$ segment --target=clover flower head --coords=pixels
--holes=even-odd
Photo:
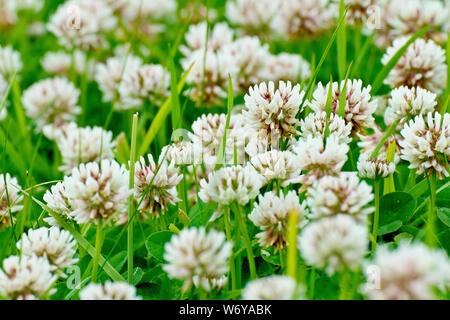
[[[348,79],[347,82],[343,81],[339,84],[338,82],[329,83],[324,87],[320,81],[313,95],[313,100],[307,103],[311,109],[317,113],[325,111],[329,91],[331,86],[331,93],[332,97],[331,104],[331,112],[337,114],[338,114],[340,106],[341,94],[345,86],[346,91],[344,113],[344,119],[346,123],[352,123],[352,135],[355,136],[357,132],[361,132],[363,129],[372,127],[374,123],[374,119],[373,115],[377,108],[377,102],[371,100],[370,89],[371,91],[371,86],[363,87],[363,84],[361,80],[354,79],[352,80]]]
[[[202,179],[200,182],[200,189],[199,196],[203,202],[215,201],[222,205],[228,205],[235,201],[242,205],[247,204],[250,200],[255,198],[259,194],[259,190],[263,184],[263,177],[251,166],[238,166],[225,167],[210,173],[207,179]]]
[[[148,154],[148,164],[143,156],[136,164],[135,171],[135,187],[134,196],[138,204],[138,209],[142,215],[148,214],[152,217],[158,217],[163,214],[168,210],[168,206],[180,201],[178,197],[178,192],[176,188],[182,179],[182,175],[179,174],[179,168],[175,167],[175,161],[169,162],[163,159],[155,163],[151,154]]]
[[[273,275],[262,278],[254,280],[248,283],[242,292],[242,296],[244,300],[290,300],[295,299],[299,297],[299,289],[294,279],[288,276],[278,275]]]
[[[232,243],[227,242],[223,232],[219,232],[213,229],[208,232],[203,228],[194,228],[184,229],[178,234],[172,236],[170,242],[166,243],[165,248],[164,258],[167,263],[162,268],[168,273],[169,277],[183,280],[185,289],[193,285],[194,277],[198,277],[197,280],[200,286],[207,290],[211,289],[209,279],[218,279],[227,273],[229,268],[228,260],[231,254]]]
[[[69,214],[78,224],[106,222],[109,223],[113,222],[118,225],[126,223],[128,219],[128,199],[132,191],[128,188],[129,180],[129,173],[124,166],[119,165],[116,161],[104,159],[100,163],[94,162],[90,162],[86,164],[81,164],[77,167],[73,169],[70,176],[65,177],[64,182],[65,188],[70,205],[73,211]]]
[[[299,237],[298,241],[300,253],[305,259],[308,264],[320,269],[324,269],[330,276],[337,271],[348,269],[354,270],[360,265],[366,252],[369,239],[367,228],[365,225],[357,223],[351,216],[339,214],[335,216],[321,219],[310,223],[304,228]]]
[[[308,190],[309,196],[307,200],[308,205],[311,210],[310,219],[319,219],[323,217],[340,214],[345,214],[351,216],[361,223],[365,223],[369,214],[375,209],[368,204],[373,200],[372,188],[365,182],[359,180],[355,172],[343,172],[336,176],[327,176],[320,179],[313,184]]]
[[[60,275],[64,276],[64,270],[78,262],[78,259],[73,257],[75,256],[77,243],[68,231],[62,230],[57,227],[52,227],[50,228],[44,227],[37,229],[31,229],[26,233],[24,233],[16,245],[23,255],[31,256],[35,255],[39,257],[47,258],[53,271]]]
[[[421,243],[413,243],[401,242],[396,250],[391,250],[386,246],[381,246],[376,250],[375,255],[372,261],[366,263],[365,272],[367,282],[363,285],[362,290],[370,299],[379,300],[429,300],[437,298],[434,289],[445,289],[448,285],[450,281],[450,262],[445,252],[438,249],[432,249]]]
[[[288,221],[290,214],[298,214],[299,226],[303,225],[306,209],[306,203],[301,204],[298,196],[295,191],[289,191],[286,195],[280,194],[280,196],[276,196],[273,192],[268,192],[263,195],[259,195],[258,200],[248,218],[263,231],[259,233],[256,236],[261,247],[266,248],[274,247],[275,252],[286,247],[287,243]]]
[[[440,94],[445,86],[447,74],[446,57],[445,51],[441,47],[431,40],[418,39],[411,44],[392,70],[390,72],[384,82],[393,88],[402,86],[413,87],[421,87],[437,94]],[[385,66],[389,61],[407,41],[409,37],[395,39],[391,47],[387,48],[385,55],[382,58],[382,62]]]
[[[280,81],[276,89],[274,82],[270,81],[269,83],[262,83],[249,88],[249,93],[244,97],[247,110],[243,110],[244,120],[249,127],[268,136],[288,137],[291,135],[299,135],[296,127],[300,124],[296,117],[300,111],[300,107],[305,92],[300,92],[300,85],[293,86],[290,81],[286,82]]]
[[[91,283],[80,291],[80,300],[141,300],[141,298],[136,295],[136,288],[133,286],[125,282],[114,282],[108,281],[103,285],[101,284]]]
[[[52,273],[52,267],[46,258],[33,255],[30,256],[24,255],[22,256],[11,256],[3,260],[3,270],[0,270],[0,295],[11,300],[37,300],[45,295],[50,296],[56,292],[56,289],[50,288],[57,279],[57,276]]]
[[[401,149],[401,159],[409,162],[409,169],[417,169],[417,174],[436,172],[439,179],[449,176],[446,159],[450,157],[450,114],[446,113],[443,117],[437,112],[434,113],[430,112],[426,114],[426,119],[421,115],[417,116],[412,120],[405,124],[400,133],[404,139],[399,142]]]

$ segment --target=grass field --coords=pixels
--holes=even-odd
[[[323,0],[129,0],[0,0],[0,262],[0,297],[4,299],[74,300],[79,299],[248,299],[358,299],[448,299],[450,295],[450,170],[448,162],[450,155],[450,2],[435,0]]]

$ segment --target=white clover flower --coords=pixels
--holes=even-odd
[[[309,186],[322,177],[329,175],[335,175],[339,173],[347,160],[347,154],[349,150],[348,144],[340,143],[337,137],[333,135],[328,137],[325,145],[323,138],[310,136],[305,138],[301,138],[292,146],[292,150],[297,156],[297,160],[302,171],[308,171],[301,176],[299,180],[307,186]]]
[[[265,136],[272,137],[276,137],[281,138],[281,136],[288,137],[291,135],[299,135],[296,126],[300,125],[296,117],[300,111],[300,107],[305,92],[300,92],[300,85],[292,86],[291,82],[286,82],[280,81],[277,89],[275,89],[275,85],[272,81],[267,84],[264,82],[258,85],[249,88],[249,93],[244,97],[247,110],[243,110],[244,121],[249,127]]]
[[[303,291],[297,284],[294,279],[288,276],[280,275],[272,275],[249,282],[243,290],[242,295],[243,300],[291,300],[295,299],[300,298],[301,294],[299,294],[299,291]]]
[[[7,93],[8,85],[8,84],[2,75],[0,73],[0,101],[3,101],[3,99],[6,93]],[[4,120],[7,116],[6,103],[0,111],[0,121]]]
[[[208,49],[205,56],[204,51],[200,50],[195,51],[181,61],[182,66],[185,71],[192,67],[186,78],[186,83],[194,86],[187,92],[193,101],[198,104],[203,103],[207,105],[215,104],[219,104],[221,100],[227,97],[227,90],[230,75],[233,84],[239,70],[234,58],[230,54],[226,54],[222,51],[214,52]],[[233,85],[233,90],[237,90],[237,86]]]
[[[7,80],[11,78],[14,74],[19,72],[22,70],[23,66],[21,59],[20,53],[13,50],[12,46],[8,46],[4,47],[0,46],[0,74]]]
[[[446,159],[450,158],[450,114],[446,113],[443,118],[438,112],[434,113],[429,112],[426,116],[426,120],[420,115],[406,123],[400,133],[404,139],[399,142],[401,149],[401,159],[410,162],[409,169],[417,169],[417,174],[421,174],[427,171],[428,173],[435,172],[440,180],[449,176]]]
[[[70,205],[73,211],[69,214],[78,224],[91,223],[98,224],[101,219],[104,222],[114,222],[119,225],[127,222],[128,216],[128,198],[132,192],[128,187],[129,181],[129,173],[124,166],[121,166],[113,160],[102,160],[100,164],[95,162],[80,165],[72,170],[71,176],[65,177],[64,182],[65,188]]]
[[[300,120],[301,135],[304,139],[310,136],[315,137],[320,137],[325,140],[326,122],[327,116],[325,111],[315,113],[311,113],[304,119]],[[343,118],[334,113],[330,113],[330,116],[328,120],[328,128],[330,136],[336,136],[338,143],[343,144],[349,144],[352,140],[351,136],[352,127],[352,123],[346,123]]]
[[[114,159],[114,155],[115,143],[112,139],[112,132],[103,130],[101,127],[92,127],[80,128],[74,123],[68,124],[69,128],[62,133],[57,135],[55,140],[60,151],[64,165],[59,167],[60,170],[69,173],[81,163],[95,162],[99,162],[104,159]]]
[[[266,59],[265,65],[261,72],[261,76],[266,82],[271,80],[275,82],[284,81],[290,81],[294,82],[306,80],[311,77],[311,73],[310,65],[301,55],[295,54],[285,53],[281,53],[277,55],[269,55]]]
[[[274,192],[268,192],[263,195],[259,195],[258,202],[254,204],[254,208],[248,217],[252,222],[263,231],[259,233],[256,236],[261,247],[266,248],[274,247],[275,252],[286,247],[287,243],[288,221],[290,216],[294,211],[299,217],[299,226],[303,225],[303,220],[305,216],[305,211],[306,203],[301,204],[298,196],[295,191],[290,191],[284,196],[281,192],[280,196],[276,196]]]
[[[129,105],[127,108],[139,107],[143,105],[145,101],[149,101],[152,103],[156,103],[162,99],[169,96],[170,78],[170,74],[160,65],[143,65],[135,68],[131,68],[128,72],[124,74],[119,86],[119,93],[124,104]]]
[[[65,219],[71,220],[70,212],[72,211],[71,206],[68,199],[68,194],[65,186],[63,182],[58,182],[57,184],[52,186],[50,190],[47,190],[43,197],[43,199],[48,207],[52,210],[57,214],[61,216]],[[51,226],[59,226],[56,220],[51,216],[43,219],[43,220]]]
[[[175,165],[182,166],[196,165],[200,164],[202,156],[201,151],[202,153],[201,147],[197,145],[190,141],[184,140],[173,142],[173,143],[164,147],[161,152],[161,156],[165,155],[165,159],[169,162],[174,162]]]
[[[3,270],[0,270],[0,295],[5,298],[12,300],[33,300],[50,296],[57,291],[51,287],[57,279],[57,276],[52,273],[52,268],[47,259],[42,257],[22,255],[24,256],[10,256],[3,261]]]
[[[327,7],[329,0],[284,0],[272,21],[272,29],[276,32],[280,33],[285,37],[293,39],[304,36],[316,36],[331,28],[333,24],[334,13]]]
[[[192,133],[190,137],[195,148],[202,149],[197,151],[203,155],[204,159],[213,156],[215,160],[220,151],[220,148],[223,142],[227,119],[227,114],[203,114],[192,123]],[[243,161],[244,152],[243,148],[245,143],[246,131],[242,115],[238,114],[232,114],[230,117],[230,122],[227,131],[225,151],[225,162],[229,159],[233,159],[235,148],[237,153],[239,163]]]
[[[396,250],[391,250],[386,246],[381,246],[376,250],[374,259],[366,264],[365,271],[367,282],[362,289],[369,299],[380,300],[429,300],[437,298],[434,289],[438,288],[443,289],[448,288],[450,281],[450,263],[448,258],[444,251],[439,249],[431,249],[425,245],[417,242],[410,244],[406,242],[401,242]]]
[[[69,0],[59,6],[56,12],[50,18],[47,28],[51,32],[58,38],[59,43],[69,49],[75,48],[86,49],[94,49],[107,47],[107,43],[102,33],[113,30],[117,24],[117,20],[113,13],[113,9],[102,0],[91,1],[89,0]]]
[[[182,179],[182,175],[179,174],[179,168],[175,167],[175,162],[168,163],[165,159],[160,159],[156,165],[151,154],[148,154],[148,165],[143,157],[136,163],[135,172],[134,196],[138,204],[137,208],[143,215],[146,214],[152,217],[158,217],[166,212],[169,205],[172,205],[181,200],[178,197],[178,192],[176,187]]]
[[[394,88],[403,85],[409,87],[420,87],[435,93],[440,94],[445,86],[447,74],[446,57],[445,51],[439,46],[431,40],[418,39],[411,44],[384,81],[384,83]],[[385,66],[388,62],[407,41],[407,37],[395,39],[391,47],[387,48],[386,52],[382,58],[382,62]]]
[[[361,149],[361,153],[371,154],[385,134],[382,130],[378,125],[374,124],[373,128],[373,134],[357,134],[360,140],[357,144]],[[397,134],[393,134],[391,138],[389,139],[383,144],[377,157],[379,159],[387,159],[387,152],[389,144],[394,138],[396,142],[396,152],[394,156],[394,163],[397,164],[400,160],[399,153],[400,149],[399,147],[399,143],[401,136]]]
[[[77,263],[78,259],[73,257],[75,256],[77,243],[69,231],[61,230],[57,227],[48,228],[46,227],[42,227],[36,230],[30,229],[27,233],[23,233],[22,238],[18,241],[16,245],[18,249],[23,255],[32,256],[34,255],[48,259],[53,271],[64,276],[63,270]]]
[[[263,80],[264,73],[268,62],[268,59],[270,55],[267,44],[263,45],[258,37],[254,36],[253,37],[248,36],[239,38],[235,41],[224,46],[220,51],[223,55],[228,56],[232,59],[238,70],[238,74],[236,76],[236,85],[241,91],[246,91],[249,86],[257,84]]]
[[[199,196],[201,200],[205,202],[214,201],[222,205],[228,205],[235,201],[242,205],[246,205],[250,200],[255,198],[259,194],[259,190],[263,184],[263,177],[257,173],[253,167],[248,165],[244,167],[239,165],[238,166],[224,167],[209,174],[207,179],[202,179],[200,182],[200,189]]]
[[[0,29],[6,29],[12,26],[17,23],[18,18],[16,9],[15,2],[10,0],[0,0]]]
[[[125,282],[115,282],[107,281],[104,285],[101,284],[91,283],[80,291],[79,295],[81,300],[141,300],[141,298],[136,295],[136,288],[133,286]]]
[[[211,291],[215,289],[217,290],[221,290],[225,288],[225,287],[228,282],[228,276],[224,275],[217,278],[207,278],[198,276],[194,276],[193,278],[193,282],[194,286],[198,287],[202,287],[206,289],[207,291]]]
[[[23,205],[21,205],[24,196],[20,194],[19,191],[21,187],[18,183],[17,178],[11,177],[9,173],[4,174],[0,174],[0,226],[11,226],[11,214],[15,212],[19,211],[23,209]]]
[[[236,25],[250,32],[266,31],[270,26],[270,22],[276,13],[280,5],[280,0],[237,0],[227,2],[226,7],[226,15],[229,21],[234,25]]]
[[[133,73],[137,70],[142,66],[142,60],[135,56],[130,54],[130,55],[123,57],[112,57],[107,59],[105,63],[100,63],[96,65],[96,70],[95,79],[98,84],[101,91],[103,95],[103,101],[108,102],[114,101],[114,99],[119,93],[118,89],[121,82],[125,75],[129,73]]]
[[[363,178],[375,179],[378,178],[385,178],[394,174],[395,170],[395,163],[385,160],[383,160],[378,157],[376,159],[372,159],[368,153],[361,153],[358,160],[357,167],[359,176]]]
[[[369,241],[368,231],[366,226],[358,223],[350,216],[340,214],[335,216],[325,218],[309,223],[303,230],[300,235],[298,240],[300,253],[305,259],[307,263],[320,269],[324,269],[330,276],[337,271],[348,269],[354,270],[360,265],[367,250],[367,246]]]
[[[374,119],[373,115],[377,108],[377,101],[371,101],[371,96],[370,94],[371,86],[363,87],[362,81],[354,79],[353,80],[347,79],[346,90],[344,118],[345,122],[352,124],[352,135],[355,136],[355,133],[360,132],[365,128],[373,127]],[[307,103],[311,109],[317,113],[325,110],[330,84],[329,82],[325,87],[320,82],[313,94],[313,100]],[[341,91],[342,91],[345,85],[345,79],[340,84],[337,82],[332,82],[332,95],[331,112],[337,114],[339,113]]]
[[[41,64],[43,68],[47,73],[52,74],[60,75],[65,74],[70,70],[72,62],[72,57],[67,53],[63,51],[56,52],[47,52],[41,61]]]
[[[209,279],[216,279],[221,277],[227,273],[229,268],[228,260],[231,254],[232,243],[226,241],[224,233],[213,229],[207,232],[203,227],[198,229],[196,228],[183,229],[180,233],[173,236],[169,242],[165,244],[164,260],[168,263],[163,266],[163,270],[168,273],[169,277],[178,279],[184,281],[184,289],[188,288],[194,282],[194,277],[198,277],[197,281],[206,291],[211,289]]]
[[[195,25],[191,25],[185,35],[186,45],[180,46],[180,51],[187,57],[191,56],[194,53],[199,51],[204,53],[206,43],[207,50],[214,53],[219,51],[222,47],[233,42],[234,35],[234,31],[225,23],[217,23],[208,34],[208,38],[206,42],[207,28],[207,25],[205,21],[200,23]]]
[[[398,0],[394,1],[385,1],[386,5],[382,5],[383,10],[382,15],[382,24],[377,31],[375,40],[377,44],[383,47],[391,45],[392,41],[403,36],[409,37],[421,29],[427,26],[431,26],[431,29],[423,36],[427,39],[431,39],[440,44],[446,43],[446,37],[444,25],[448,20],[449,13],[441,1],[431,0]]]
[[[385,122],[388,126],[397,120],[402,120],[402,123],[417,115],[425,114],[429,112],[434,112],[437,104],[437,98],[436,94],[424,89],[417,87],[408,88],[408,87],[403,86],[392,90],[390,98],[388,102],[389,105],[386,110],[384,116]]]
[[[81,112],[81,108],[76,105],[80,92],[74,85],[65,78],[56,77],[40,81],[34,84],[23,93],[22,100],[28,116],[35,120],[37,129],[40,130],[47,124],[58,125],[67,122],[75,120],[75,116]]]
[[[260,175],[264,177],[264,185],[268,184],[272,181],[278,181],[277,183],[284,187],[290,184],[299,182],[299,178],[301,173],[300,165],[297,161],[297,158],[294,153],[287,151],[273,150],[258,154],[250,158],[250,163]]]
[[[308,190],[309,197],[307,199],[308,206],[311,210],[310,219],[318,219],[332,215],[343,214],[349,215],[356,219],[358,222],[365,223],[369,214],[373,212],[374,208],[368,206],[375,196],[372,193],[372,187],[365,182],[359,180],[355,172],[343,172],[336,176],[326,176],[315,182]]]

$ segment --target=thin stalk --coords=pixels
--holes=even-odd
[[[297,211],[293,210],[290,213],[288,220],[288,231],[287,238],[288,236],[287,253],[287,275],[291,277],[297,281],[297,268],[298,256],[297,243],[298,223],[299,217]]]
[[[387,140],[395,131],[398,124],[400,120],[395,120],[385,133],[375,148],[371,155],[371,159],[372,157],[373,159],[377,157],[379,152],[384,144],[385,144]]]
[[[242,210],[241,206],[238,204],[236,204],[237,208],[236,213],[238,215],[237,217],[240,221],[239,225],[241,230],[241,233],[244,239],[244,244],[246,248],[248,259],[250,271],[250,276],[251,280],[253,280],[257,278],[256,268],[255,261],[252,249],[251,240],[250,240],[246,222],[246,217],[242,214],[241,210]]]
[[[128,271],[128,282],[132,284],[133,276],[133,259],[134,253],[133,232],[134,234],[133,225],[133,218],[135,209],[134,204],[134,197],[132,193],[129,198],[128,217],[128,224],[127,228],[128,232],[127,237],[127,247],[128,259],[127,263]],[[133,116],[132,133],[131,145],[130,154],[130,166],[129,183],[129,187],[132,191],[134,188],[134,179],[135,167],[136,147],[137,133],[138,123],[138,115],[137,113]]]
[[[372,253],[374,252],[377,246],[377,235],[379,223],[380,205],[380,182],[381,182],[379,178],[375,178],[374,186],[375,186],[374,190],[375,196],[374,194],[375,200],[375,211],[373,216],[372,237]]]
[[[102,221],[100,218],[97,225],[96,235],[95,248],[95,253],[93,259],[93,264],[91,278],[93,283],[97,282],[98,273],[99,261],[100,256],[103,242],[103,238]]]
[[[230,210],[227,206],[224,210],[224,222],[226,233],[226,237],[228,242],[232,243],[232,238],[230,224]],[[234,259],[233,255],[231,255],[230,260],[230,267],[231,281],[232,291],[236,290],[236,272]]]
[[[435,234],[436,209],[435,203],[436,197],[436,173],[434,172],[429,176],[427,173],[427,177],[429,185],[430,192],[429,207],[427,222],[426,227],[425,241],[428,246],[432,247],[436,247]]]
[[[308,289],[308,293],[309,299],[314,299],[315,284],[316,274],[315,270],[316,269],[312,268],[310,273]]]
[[[340,274],[339,281],[339,285],[340,289],[339,296],[339,300],[347,300],[351,298],[349,298],[350,282],[350,271],[346,270],[345,270]]]
[[[188,194],[187,189],[187,182],[186,178],[187,172],[186,166],[184,166],[182,167],[183,177],[183,198],[184,202],[185,210],[186,215],[190,214],[189,213]]]

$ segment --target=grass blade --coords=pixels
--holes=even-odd
[[[337,37],[338,64],[339,78],[342,81],[345,75],[345,70],[347,69],[346,65],[347,55],[347,41],[346,37],[347,33],[345,19],[346,11],[344,0],[340,0],[339,9],[339,19],[344,18],[343,22],[338,30]]]
[[[169,114],[171,110],[172,105],[171,100],[172,100],[170,96],[163,104],[156,115],[152,122],[150,127],[146,134],[142,143],[139,149],[138,155],[141,156],[145,154],[149,148],[153,140],[160,129],[164,123],[165,120]],[[187,77],[189,73],[192,68],[193,63],[186,72],[178,83],[178,92],[180,92],[184,86]]]
[[[227,115],[226,124],[224,132],[224,135],[220,147],[217,159],[216,168],[216,170],[220,168],[224,163],[224,162],[226,151],[227,132],[228,130],[231,117],[231,112],[234,102],[232,83],[230,75],[229,74],[228,89],[228,94],[227,111]]]

